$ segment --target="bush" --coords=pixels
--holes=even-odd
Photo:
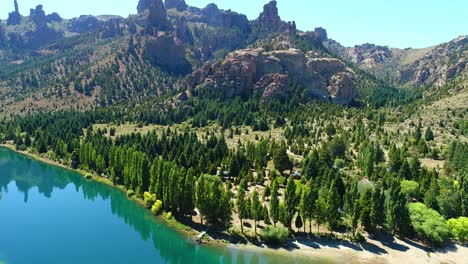
[[[150,192],[145,192],[144,195],[144,201],[145,205],[147,208],[151,208],[153,206],[156,201],[156,195],[154,194],[148,193]]]
[[[407,205],[410,213],[411,223],[416,233],[429,242],[434,245],[439,246],[443,245],[447,241],[449,237],[449,230],[446,224],[445,220],[439,213],[432,209],[428,208],[422,203],[414,203]]]
[[[289,234],[289,233],[288,229],[283,226],[278,225],[277,227],[269,226],[261,233],[261,237],[264,242],[268,244],[281,245],[285,244],[287,241]]]
[[[453,238],[457,240],[462,243],[468,242],[468,217],[461,217],[456,219],[452,218],[447,221],[447,226]]]
[[[156,200],[151,209],[152,214],[154,215],[158,215],[160,212],[162,208],[162,201],[158,200]]]
[[[135,191],[133,190],[128,190],[127,192],[127,196],[130,197],[134,196],[135,195]]]
[[[406,195],[408,199],[418,199],[419,197],[419,193],[420,187],[418,183],[414,181],[407,180],[403,180],[401,183],[401,191]]]

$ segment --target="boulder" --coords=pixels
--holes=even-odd
[[[145,56],[153,62],[158,66],[166,70],[171,73],[179,75],[185,75],[191,72],[192,70],[190,63],[186,60],[186,48],[183,42],[174,35],[172,34],[161,33],[156,37],[151,37],[147,40],[144,52]]]

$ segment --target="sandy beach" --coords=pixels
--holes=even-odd
[[[326,239],[299,239],[290,243],[289,248],[280,248],[276,249],[251,245],[231,245],[231,247],[240,247],[253,252],[260,251],[272,254],[289,255],[300,262],[307,261],[314,262],[314,260],[333,263],[353,263],[360,264],[364,263],[401,264],[418,264],[422,263],[435,264],[447,263],[454,264],[468,264],[468,247],[455,244],[450,244],[441,250],[432,250],[408,240],[404,241],[396,238],[393,242],[380,239],[378,240],[368,238],[366,242],[361,244],[353,243],[346,241],[334,241]]]

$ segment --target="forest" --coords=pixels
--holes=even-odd
[[[273,100],[261,103],[258,97],[242,98],[238,97],[228,101],[204,90],[200,100],[189,100],[175,111],[157,114],[150,108],[141,107],[132,110],[131,103],[82,112],[66,111],[49,114],[33,114],[0,122],[0,142],[15,145],[17,150],[45,155],[70,167],[109,179],[115,186],[124,186],[129,196],[137,196],[155,214],[170,212],[176,219],[189,224],[194,221],[193,212],[197,211],[199,224],[213,226],[236,237],[258,238],[268,243],[284,243],[288,237],[301,234],[337,236],[355,241],[365,241],[365,234],[371,235],[381,232],[419,240],[436,247],[441,247],[452,239],[464,243],[468,238],[468,144],[455,139],[444,148],[434,143],[437,134],[419,121],[406,132],[388,131],[385,124],[402,121],[403,117],[378,107],[339,106],[318,102],[304,102],[299,95],[285,101]],[[165,129],[153,130],[145,134],[136,132],[117,134],[115,129],[128,121],[139,125],[160,124]],[[423,158],[446,161],[445,166],[439,169],[429,168],[420,163]],[[283,129],[283,138],[272,137],[272,129]],[[93,124],[110,124],[110,129],[96,129]],[[256,134],[253,140],[240,140],[241,135]],[[186,123],[190,129],[180,130],[176,124]],[[239,138],[234,147],[228,147],[228,142]],[[463,127],[455,127],[456,133],[464,134]],[[215,129],[202,129],[215,124]]]

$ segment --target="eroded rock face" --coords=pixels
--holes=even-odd
[[[406,65],[398,71],[399,75],[399,82],[410,83],[417,86],[432,85],[441,86],[460,75],[464,75],[468,76],[468,36],[460,36],[460,37],[445,44],[438,46],[428,53],[422,58],[408,65]]]
[[[151,35],[155,35],[160,30],[167,30],[171,29],[171,25],[167,18],[167,12],[163,3],[162,0],[140,0],[137,9],[138,10],[139,20],[143,22],[145,29],[146,33]]]
[[[260,15],[257,21],[259,26],[262,31],[276,32],[279,31],[282,25],[282,21],[279,15],[276,1],[272,1],[270,2],[264,6],[263,11]]]
[[[264,100],[271,98],[283,99],[287,93],[290,89],[289,79],[288,75],[275,73],[271,73],[263,76],[255,85],[254,90],[258,90],[263,91],[262,98]]]
[[[192,71],[191,66],[185,57],[186,53],[186,49],[184,43],[179,39],[172,34],[161,33],[156,37],[152,37],[146,42],[145,51],[145,56],[152,60],[155,64],[164,69],[172,73],[182,75],[188,74]]]
[[[362,45],[358,45],[351,49],[349,52],[352,62],[369,66],[375,65],[375,64],[384,62],[384,61],[393,56],[392,51],[388,47],[373,45],[375,44],[364,44]]]
[[[19,12],[18,4],[16,0],[14,0],[14,5],[15,9],[14,11],[9,13],[7,21],[7,25],[19,25],[21,22],[21,15]]]
[[[0,23],[0,47],[4,46],[6,44],[6,40],[5,29]]]
[[[47,16],[47,22],[61,22],[62,20],[61,16],[58,13],[54,12],[48,15]]]
[[[319,38],[321,42],[327,41],[328,39],[327,31],[323,28],[322,27],[318,27],[314,29],[314,31],[315,35]]]
[[[43,6],[41,5],[37,5],[35,9],[30,9],[30,19],[35,23],[38,28],[42,28],[47,27],[47,20],[46,15],[43,9]]]
[[[221,90],[226,97],[249,94],[256,89],[264,89],[264,98],[284,96],[289,89],[289,82],[300,84],[306,91],[307,95],[342,104],[346,104],[352,101],[355,95],[355,87],[353,81],[353,73],[342,61],[331,58],[316,58],[311,55],[307,55],[296,49],[282,50],[267,52],[263,48],[241,50],[230,53],[223,62],[208,63],[193,73],[186,83],[192,87],[199,85]]]
[[[181,12],[187,10],[188,6],[184,0],[165,0],[164,4],[167,10],[168,9],[172,9],[174,8]]]
[[[79,33],[83,33],[95,31],[99,29],[102,25],[101,21],[99,21],[96,17],[88,15],[82,15],[81,17],[75,18],[71,20],[71,24],[70,31]]]
[[[263,12],[259,16],[254,22],[255,26],[256,26],[259,33],[266,33],[281,32],[285,31],[294,32],[296,31],[296,22],[285,22],[281,20],[278,10],[276,1],[271,1],[263,6]]]

